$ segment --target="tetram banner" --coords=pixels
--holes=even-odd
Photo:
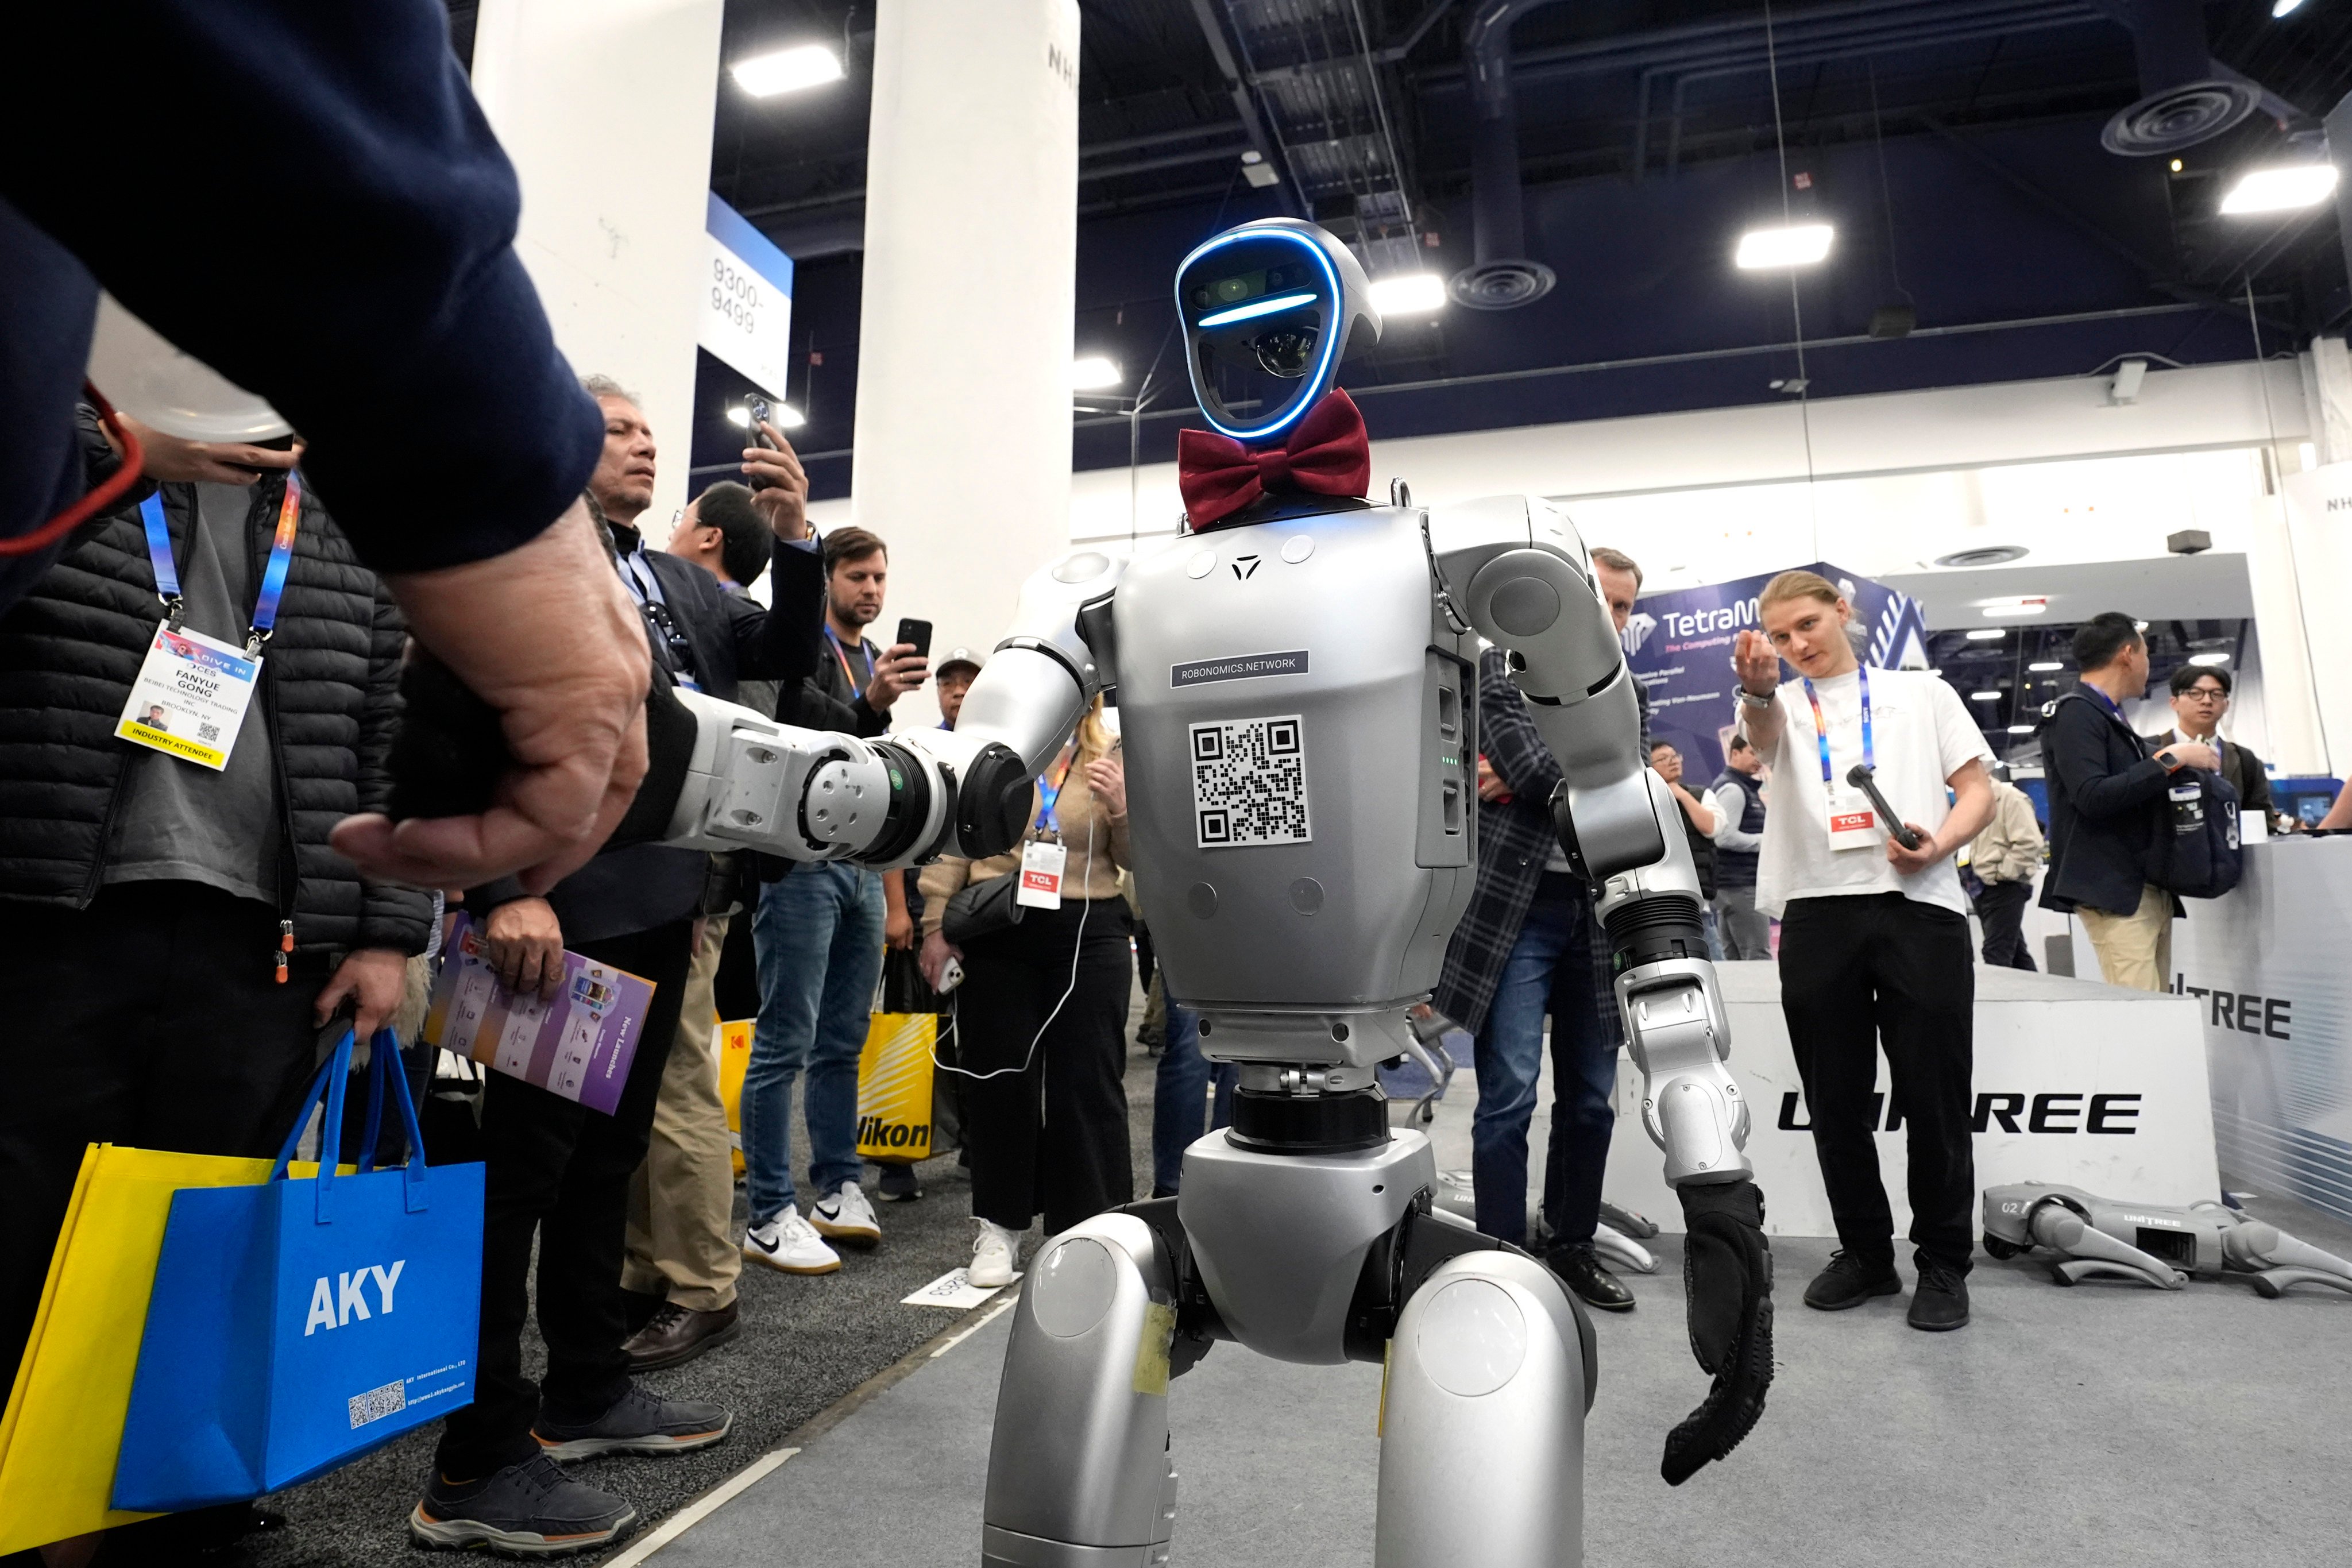
[[[1719,773],[1735,716],[1731,654],[1738,631],[1758,628],[1758,597],[1774,573],[1714,584],[1646,595],[1640,599],[1622,637],[1629,666],[1648,690],[1653,739],[1671,742],[1684,756],[1685,778],[1703,784]],[[1879,668],[1927,668],[1927,631],[1918,600],[1826,562],[1804,566],[1837,584],[1854,610],[1853,629],[1863,662]]]

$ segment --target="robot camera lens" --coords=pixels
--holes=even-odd
[[[1236,277],[1218,280],[1213,287],[1215,297],[1219,301],[1231,301],[1242,299],[1250,291],[1247,279]]]
[[[1209,289],[1200,287],[1192,291],[1193,301],[1196,306],[1205,307],[1211,303],[1212,297]]]
[[[1317,330],[1302,327],[1281,327],[1259,333],[1252,343],[1258,364],[1269,374],[1286,379],[1297,379],[1306,375],[1318,336]]]

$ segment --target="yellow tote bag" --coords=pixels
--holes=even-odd
[[[154,1276],[173,1196],[178,1189],[258,1184],[268,1180],[273,1161],[166,1152],[95,1143],[87,1150],[51,1263],[32,1335],[0,1424],[0,1555],[153,1516],[110,1510],[109,1502]]]
[[[733,1173],[740,1180],[746,1173],[741,1137],[741,1098],[756,1019],[719,1022],[719,1076],[721,1095],[730,1138]]]
[[[857,1110],[857,1149],[860,1155],[881,1162],[903,1163],[928,1158],[931,1152],[934,1056],[939,1014],[873,1013],[859,1067]]]

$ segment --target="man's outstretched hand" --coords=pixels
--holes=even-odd
[[[381,814],[349,817],[334,828],[331,843],[366,876],[418,886],[459,889],[513,873],[536,896],[593,857],[626,811],[647,766],[644,709],[651,671],[643,626],[594,532],[584,506],[576,503],[530,543],[488,560],[430,572],[387,574],[386,583],[407,616],[414,637],[494,710],[511,763],[478,813],[394,822]]]
[[[1670,1485],[1679,1485],[1708,1462],[1721,1458],[1736,1447],[1760,1417],[1772,1376],[1771,1256],[1762,1229],[1763,1209],[1760,1193],[1750,1180],[1681,1186],[1678,1191],[1686,1216],[1685,1275],[1689,1329],[1695,1357],[1715,1379],[1707,1398],[1667,1436],[1660,1472]]]

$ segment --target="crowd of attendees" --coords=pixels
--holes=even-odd
[[[447,1419],[409,1527],[419,1543],[524,1552],[613,1540],[635,1522],[635,1506],[561,1468],[591,1454],[682,1452],[724,1440],[734,1415],[717,1403],[655,1394],[635,1374],[686,1363],[739,1336],[741,1265],[823,1277],[884,1238],[875,1201],[922,1195],[911,1163],[887,1163],[870,1196],[858,1145],[858,1067],[887,963],[943,1015],[938,1152],[956,1141],[971,1183],[973,1285],[1009,1284],[1040,1219],[1047,1235],[1133,1198],[1125,1025],[1140,953],[1159,1057],[1150,1194],[1176,1192],[1183,1148],[1225,1117],[1234,1069],[1202,1058],[1194,1015],[1154,982],[1129,871],[1125,763],[1099,700],[1039,780],[1025,844],[1057,844],[1065,858],[1060,907],[956,932],[959,899],[1019,869],[1023,852],[901,872],[641,846],[601,855],[539,895],[505,878],[444,898],[363,878],[327,841],[338,820],[385,807],[406,634],[398,607],[298,473],[299,445],[208,446],[132,426],[144,446],[141,479],[121,508],[91,522],[0,622],[0,968],[14,982],[16,1026],[0,1038],[0,1365],[13,1366],[27,1339],[84,1147],[98,1142],[228,1155],[269,1154],[340,1033],[417,1025],[431,960],[461,915],[509,988],[553,995],[569,950],[653,982],[653,1004],[616,1110],[608,1115],[500,1073],[484,1074],[471,1152],[488,1169],[476,1398]],[[1548,806],[1561,773],[1495,649],[1480,672],[1477,881],[1432,1006],[1472,1037],[1479,1093],[1472,1136],[1478,1227],[1540,1252],[1584,1302],[1622,1312],[1635,1301],[1594,1250],[1622,1037],[1595,893],[1564,858]],[[588,377],[605,437],[583,501],[660,669],[677,682],[811,729],[878,735],[927,682],[950,730],[982,660],[873,637],[888,593],[888,542],[855,526],[815,537],[802,465],[776,429],[657,531],[649,522],[659,451],[639,399],[609,379]],[[2147,820],[2182,766],[2221,772],[2250,811],[2271,808],[2261,760],[2217,734],[2230,677],[2192,666],[2171,680],[2177,731],[2144,742],[2117,707],[2147,685],[2147,646],[2127,616],[2100,616],[2074,639],[2084,700],[2059,705],[2046,730],[2054,847],[2042,902],[2082,917],[2110,982],[2161,988],[2174,897],[2147,879]],[[1716,780],[1696,787],[1673,743],[1651,741],[1643,694],[1643,748],[1682,817],[1717,959],[1772,957],[1774,894],[1768,782],[1778,730],[1742,719]],[[123,735],[167,724],[128,700],[158,624],[265,653],[250,713],[213,767]],[[2030,800],[1996,778],[1965,880],[1990,963],[2032,969],[2020,926],[2044,851]],[[715,1018],[757,1014],[740,1106],[747,1221],[740,1222]],[[1535,1235],[1527,1210],[1528,1142],[1547,1035],[1556,1085]],[[1622,632],[1642,584],[1631,557],[1596,549],[1593,577]],[[83,459],[94,484],[124,460],[99,420],[81,420]],[[1874,1232],[1842,1299],[1882,1289],[1887,1243]],[[57,1568],[90,1561],[97,1537],[44,1550]],[[523,1329],[534,1310],[545,1361],[527,1370]],[[1812,578],[1784,594],[1799,614],[1827,591]],[[421,1086],[441,1053],[418,1047],[408,1068]],[[1937,769],[1976,765],[1956,741]],[[1934,1260],[1956,1291],[1961,1258]]]

